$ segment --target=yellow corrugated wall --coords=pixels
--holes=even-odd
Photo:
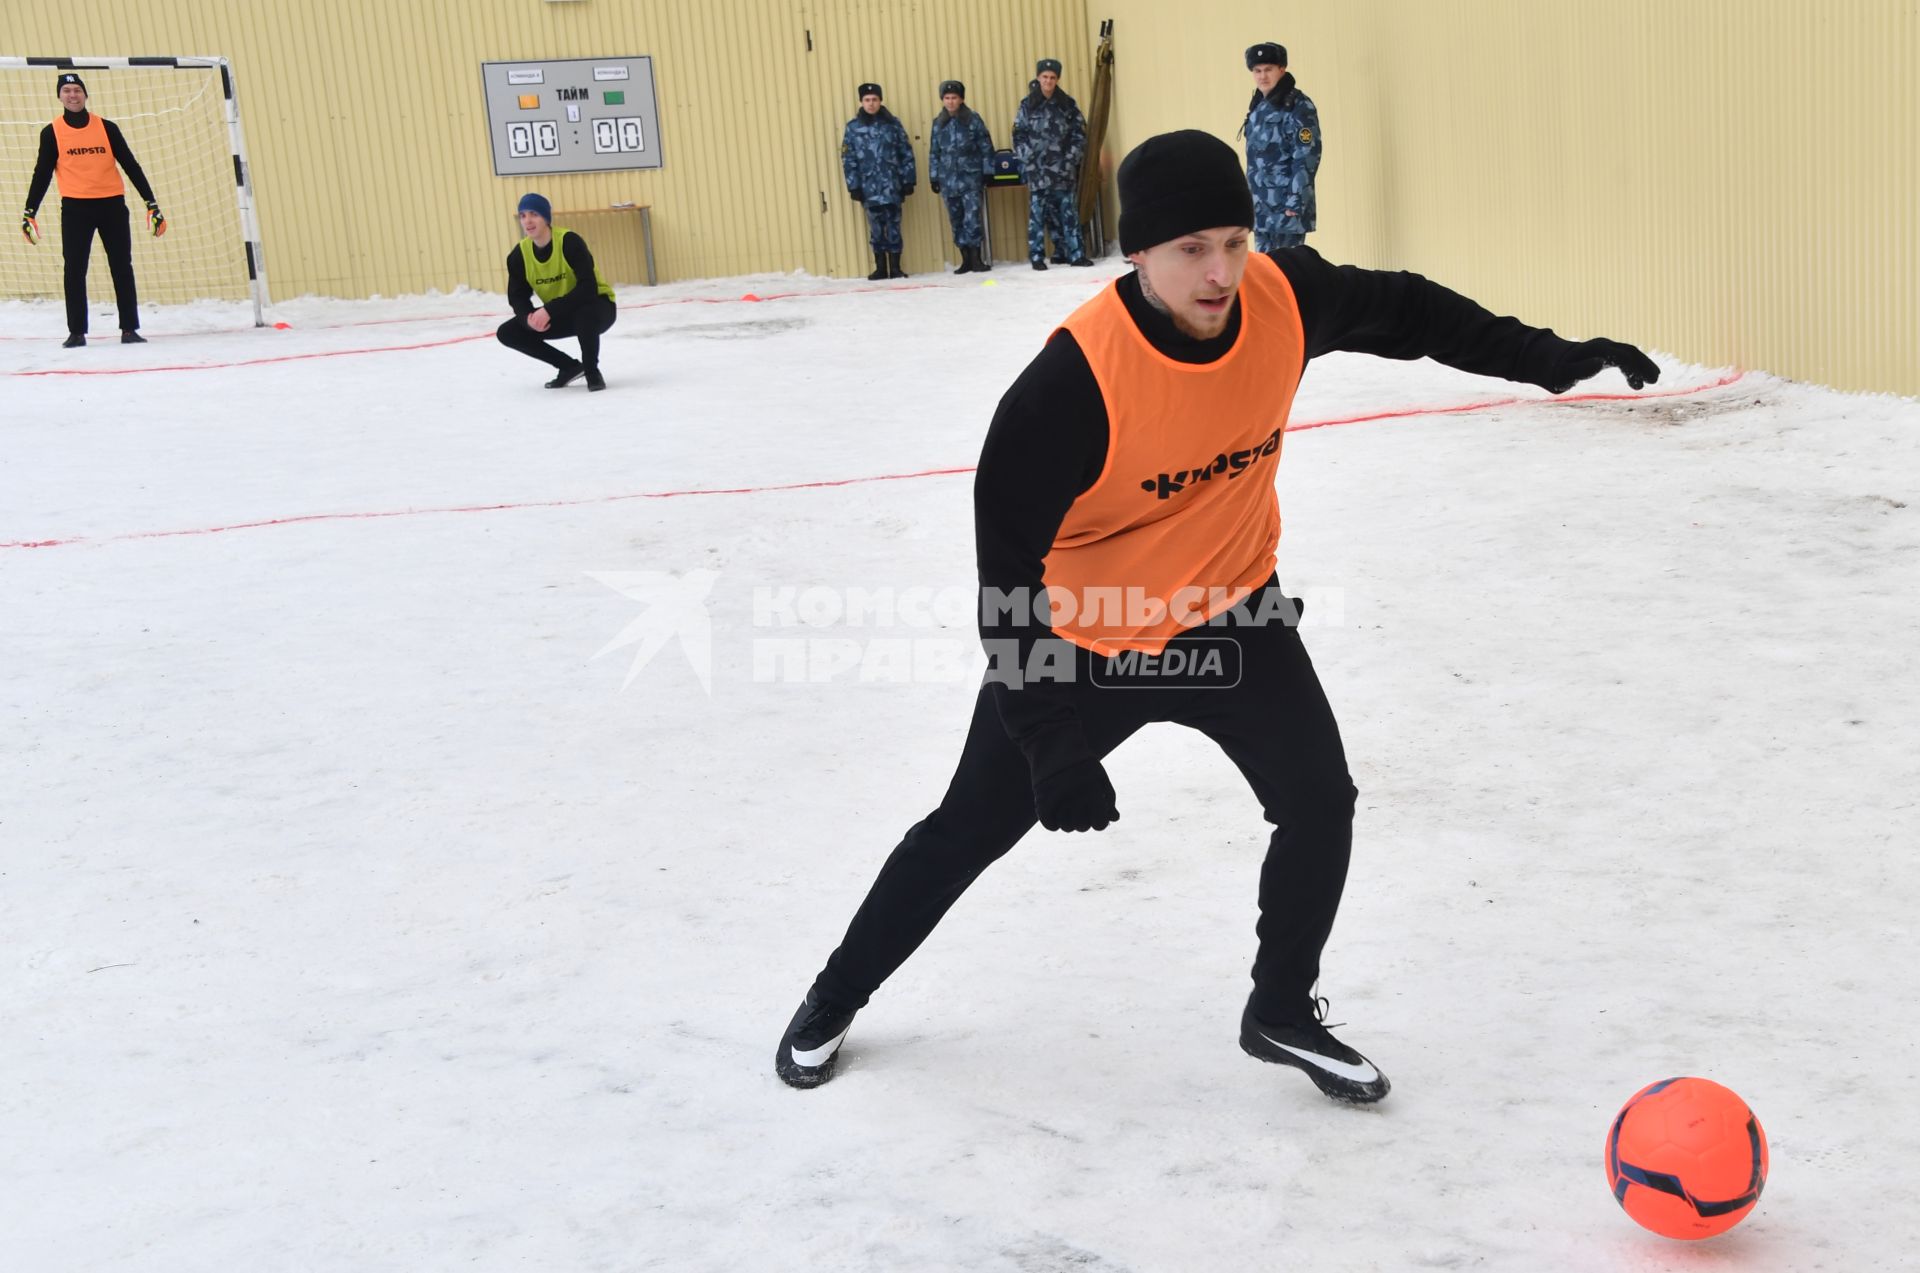
[[[1200,127],[1233,138],[1252,88],[1241,53],[1260,39],[1286,43],[1295,75],[1320,109],[1326,148],[1318,189],[1320,231],[1308,240],[1330,258],[1427,273],[1492,306],[1576,335],[1613,334],[1711,365],[1733,364],[1852,389],[1920,394],[1920,0],[1323,0],[1280,8],[1238,0],[1177,8],[1148,0],[1094,0],[1088,16],[1116,19],[1115,149],[1171,127]]]
[[[1920,394],[1920,0],[1337,0],[1276,8],[1237,0],[1177,8],[1145,0],[983,0],[975,4],[617,0],[284,0],[99,0],[83,6],[7,2],[0,53],[215,53],[234,59],[254,161],[274,295],[398,293],[465,284],[497,290],[521,179],[492,176],[478,73],[482,60],[636,54],[655,57],[665,169],[539,179],[558,208],[650,201],[662,279],[796,269],[846,276],[868,269],[861,214],[841,192],[836,148],[857,81],[878,78],[923,155],[938,80],[958,76],[1003,146],[1036,55],[1061,56],[1068,91],[1087,96],[1094,27],[1115,18],[1116,82],[1108,161],[1152,131],[1195,125],[1232,137],[1250,89],[1240,50],[1260,38],[1288,43],[1298,78],[1319,104],[1328,145],[1315,246],[1342,260],[1423,271],[1497,307],[1578,335],[1605,331],[1708,364],[1739,364],[1849,388]],[[952,259],[947,232],[923,174],[906,214],[907,269],[922,273]],[[1022,257],[1023,193],[991,192],[997,257]],[[625,275],[638,275],[638,253],[614,217],[583,226]]]
[[[93,0],[81,5],[4,1],[0,55],[223,55],[233,60],[257,190],[272,295],[395,295],[465,285],[501,291],[518,195],[537,187],[563,210],[630,200],[652,204],[657,267],[661,280],[773,271],[862,276],[871,268],[862,213],[845,195],[837,158],[841,128],[857,107],[855,85],[876,79],[914,139],[922,183],[905,210],[906,269],[924,273],[956,259],[939,201],[925,186],[925,145],[940,79],[960,78],[1002,147],[1037,56],[1062,57],[1070,92],[1090,78],[1091,39],[1084,0],[975,0],[967,5],[833,0],[790,5],[753,0],[216,0]],[[648,54],[654,59],[664,168],[639,172],[505,178],[493,176],[480,71],[483,61]],[[632,217],[595,216],[579,225],[621,284],[642,278]],[[991,193],[997,254],[1024,256],[1024,195]],[[165,205],[166,172],[148,170]]]

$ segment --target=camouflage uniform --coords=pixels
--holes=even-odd
[[[1260,252],[1298,245],[1316,226],[1315,179],[1322,155],[1322,141],[1316,107],[1310,98],[1298,89],[1292,74],[1288,72],[1265,97],[1256,93],[1245,122],[1248,179],[1255,201],[1256,246]]]
[[[1082,257],[1076,202],[1078,179],[1086,145],[1084,117],[1072,97],[1057,87],[1050,98],[1040,91],[1036,81],[1016,112],[1012,137],[1030,193],[1028,244],[1030,261],[1044,260],[1044,232],[1051,229],[1056,248],[1071,260]]]
[[[876,251],[900,252],[903,247],[900,229],[901,203],[916,185],[916,163],[905,128],[884,106],[873,116],[861,110],[845,126],[841,155],[843,174],[847,189],[859,199],[867,212],[870,246]]]
[[[981,246],[983,239],[983,183],[992,170],[993,145],[988,128],[980,116],[963,104],[955,115],[942,110],[935,116],[929,131],[929,177],[935,190],[945,202],[956,247]]]

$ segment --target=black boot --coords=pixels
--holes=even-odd
[[[1047,262],[1041,258],[1036,257],[1031,259],[1031,264],[1033,269],[1039,271],[1044,271],[1049,268]]]
[[[908,277],[901,268],[901,252],[887,252],[887,278],[904,278]]]
[[[987,272],[991,270],[991,260],[986,254],[985,243],[973,249],[974,255],[974,267],[976,272]]]
[[[805,1089],[819,1086],[832,1078],[838,1053],[855,1015],[854,1011],[840,1009],[821,1003],[810,989],[779,1042],[776,1052],[776,1074],[789,1086]]]
[[[975,268],[973,260],[973,248],[963,245],[959,248],[962,254],[962,261],[954,271],[955,274],[965,274],[973,272]]]
[[[1325,1095],[1337,1101],[1355,1104],[1370,1104],[1383,1099],[1390,1090],[1390,1081],[1364,1056],[1331,1035],[1323,1022],[1326,1000],[1319,999],[1314,1002],[1314,1018],[1290,1023],[1266,1023],[1255,1017],[1251,1000],[1243,1014],[1240,1042],[1243,1050],[1255,1058],[1302,1070]],[[819,1083],[831,1077],[830,1064],[822,1063]],[[830,1063],[834,1053],[827,1051],[826,1060]]]
[[[584,365],[574,360],[570,365],[558,369],[556,376],[545,383],[545,387],[551,389],[563,388],[581,376],[585,370]]]
[[[876,269],[866,277],[871,281],[880,281],[888,277],[888,255],[884,250],[876,248],[873,252]]]
[[[146,343],[146,339],[134,330],[126,330],[121,333],[121,343],[126,344],[131,344]]]
[[[63,343],[63,348],[72,348],[85,346],[86,342],[86,336],[81,333],[72,333]]]

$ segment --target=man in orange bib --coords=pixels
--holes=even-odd
[[[69,348],[85,346],[88,327],[86,278],[95,233],[104,247],[115,292],[122,343],[145,343],[140,335],[136,283],[132,264],[130,223],[120,172],[123,168],[145,201],[149,228],[155,237],[165,234],[166,224],[144,172],[116,124],[88,112],[88,91],[78,73],[62,72],[56,86],[63,114],[42,130],[37,160],[26,199],[21,228],[29,245],[39,243],[38,210],[51,179],[57,178],[61,197],[61,222]]]
[[[943,801],[894,850],[779,1042],[775,1070],[788,1085],[811,1088],[829,1079],[855,1013],[919,945],[972,881],[1038,822],[1050,830],[1102,830],[1120,816],[1101,758],[1138,729],[1156,721],[1187,725],[1214,740],[1245,776],[1273,828],[1260,877],[1252,990],[1241,1020],[1240,1045],[1255,1058],[1303,1070],[1326,1096],[1361,1105],[1383,1099],[1390,1085],[1377,1065],[1329,1033],[1315,983],[1347,876],[1356,794],[1334,718],[1297,629],[1298,611],[1273,577],[1280,521],[1274,478],[1291,403],[1308,359],[1337,350],[1439,362],[1560,392],[1612,365],[1637,389],[1660,371],[1638,348],[1604,339],[1575,343],[1488,310],[1417,275],[1331,265],[1306,246],[1250,254],[1254,204],[1234,149],[1208,133],[1187,131],[1150,138],[1127,156],[1118,173],[1121,248],[1136,268],[1072,313],[999,402],[974,482],[982,630],[991,662],[958,767]]]

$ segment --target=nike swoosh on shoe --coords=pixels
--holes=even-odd
[[[796,1048],[791,1051],[792,1060],[798,1065],[811,1068],[819,1066],[834,1054],[850,1029],[850,1022],[848,1028],[844,1029],[831,1040],[814,1049],[804,1050]]]
[[[1259,1035],[1269,1043],[1333,1075],[1358,1083],[1373,1083],[1379,1080],[1380,1074],[1371,1063],[1355,1065],[1282,1043],[1261,1031]]]

